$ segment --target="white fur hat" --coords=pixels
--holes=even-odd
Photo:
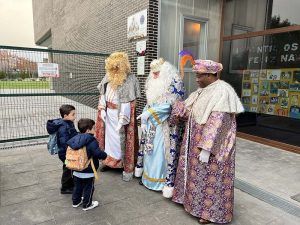
[[[163,58],[158,58],[160,59],[156,59],[151,62],[150,66],[151,72],[157,72],[161,70],[161,67],[165,61]]]

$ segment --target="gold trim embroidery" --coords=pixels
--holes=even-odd
[[[149,107],[148,112],[152,113],[151,114],[154,118],[158,124],[161,124],[161,122],[158,116],[154,110],[150,108]]]
[[[143,179],[144,177],[145,179],[150,181],[153,182],[164,182],[167,180],[162,178],[158,179],[149,177],[144,171],[143,175]]]

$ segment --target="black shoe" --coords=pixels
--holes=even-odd
[[[100,171],[101,172],[105,172],[111,169],[109,168],[111,167],[106,166],[105,166],[101,168]]]
[[[73,189],[61,189],[61,194],[72,194],[73,193]]]
[[[139,184],[143,186],[144,185],[142,181],[142,179],[140,179]]]

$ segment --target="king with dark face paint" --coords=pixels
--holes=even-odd
[[[181,121],[175,118],[182,117],[186,120],[186,131],[182,145],[178,164],[172,201],[183,204],[187,212],[199,218],[200,224],[215,223],[228,223],[232,220],[233,214],[234,178],[235,160],[236,114],[243,112],[243,107],[237,95],[232,87],[227,83],[219,79],[217,75],[222,69],[222,64],[209,60],[193,60],[193,70],[196,74],[196,79],[199,89],[194,92],[183,102],[179,102],[173,106],[170,120]]]

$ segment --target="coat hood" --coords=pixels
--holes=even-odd
[[[50,134],[52,134],[58,131],[59,127],[63,125],[63,124],[67,122],[62,119],[55,119],[53,120],[48,120],[46,126],[47,132]]]
[[[85,146],[90,143],[90,142],[94,140],[94,136],[91,134],[85,133],[83,134],[78,134],[72,138],[67,142],[67,145],[71,147],[72,149],[76,150],[81,148]]]

